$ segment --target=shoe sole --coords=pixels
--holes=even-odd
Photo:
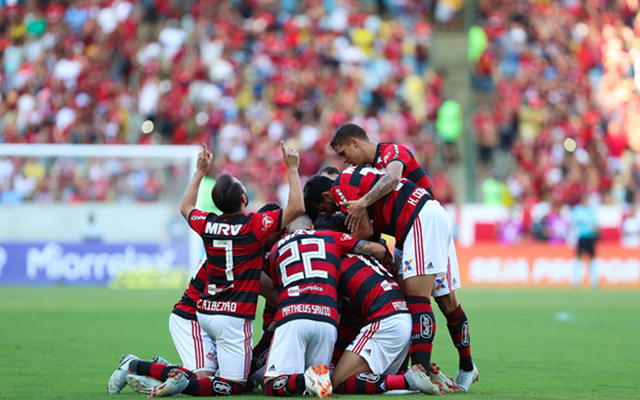
[[[332,389],[332,385],[329,377],[327,385],[320,382],[320,379],[323,375],[328,377],[329,373],[329,368],[325,365],[319,365],[310,367],[311,371],[315,374],[317,379],[314,379],[315,383],[313,384],[320,386],[320,391],[316,394],[319,398],[323,398],[323,399],[331,397]]]
[[[122,368],[123,365],[129,362],[133,359],[137,359],[138,357],[132,354],[128,354],[123,356],[120,363],[117,368],[112,374],[109,379],[107,389],[109,394],[116,394],[120,393],[122,389],[126,386],[127,382],[126,381],[126,374],[124,378],[125,384],[116,392],[112,393],[110,389],[112,382],[116,377],[119,372],[126,372],[127,375],[131,373],[128,369],[124,370]]]

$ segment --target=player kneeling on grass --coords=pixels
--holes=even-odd
[[[180,394],[203,396],[238,395],[243,393],[250,369],[252,336],[262,266],[263,246],[269,235],[299,217],[304,211],[300,180],[298,175],[299,157],[291,148],[285,150],[284,143],[280,142],[288,174],[290,189],[288,204],[285,209],[255,214],[245,214],[245,208],[248,203],[248,195],[242,183],[229,175],[219,177],[212,191],[212,199],[217,208],[222,211],[222,215],[204,212],[195,208],[200,182],[212,165],[212,156],[205,147],[198,157],[197,170],[184,196],[180,211],[191,227],[202,237],[207,255],[208,283],[198,302],[197,317],[202,327],[212,338],[216,339],[219,365],[219,376],[189,380],[187,375],[180,369],[172,370],[163,384],[153,388],[149,397],[165,397]]]
[[[269,396],[286,396],[306,390],[323,399],[331,396],[332,388],[328,367],[336,340],[338,319],[337,288],[340,272],[340,257],[348,253],[371,254],[380,259],[385,259],[390,256],[384,246],[357,239],[347,234],[313,229],[312,220],[304,215],[289,225],[289,233],[274,245],[270,255],[271,275],[275,287],[280,291],[277,312],[275,318],[276,327],[266,366],[264,381],[264,393]]]
[[[339,283],[339,294],[347,296],[351,305],[359,308],[366,324],[340,357],[332,377],[335,394],[378,394],[393,390],[418,390],[427,394],[432,394],[431,381],[421,368],[412,367],[405,375],[396,375],[409,352],[411,341],[411,316],[402,292],[390,273],[376,260],[370,257],[348,254],[341,257],[341,271]],[[344,216],[335,215],[329,216],[324,215],[316,220],[316,227],[337,231],[344,227]],[[456,386],[449,377],[449,386]],[[446,394],[442,391],[438,394]]]

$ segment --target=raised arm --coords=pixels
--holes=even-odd
[[[288,205],[283,209],[282,227],[286,226],[303,214],[305,210],[302,188],[300,178],[298,172],[299,162],[299,155],[290,147],[285,150],[285,146],[283,141],[281,141],[281,148],[283,153],[284,161],[288,169],[289,187],[290,185],[289,192]]]
[[[341,203],[341,206],[349,206],[349,212],[346,218],[345,223],[352,232],[357,230],[360,224],[362,217],[365,213],[367,208],[378,200],[390,193],[400,182],[402,178],[403,165],[402,162],[390,162],[385,169],[385,174],[371,189],[367,194],[358,200]]]
[[[199,153],[197,161],[197,169],[185,193],[181,204],[180,211],[181,214],[187,221],[191,212],[196,206],[200,183],[212,165],[212,154],[207,149],[206,144],[203,143],[203,150]]]

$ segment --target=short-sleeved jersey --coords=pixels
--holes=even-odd
[[[275,316],[277,309],[267,302],[265,302],[265,306],[263,312],[262,318],[263,324],[262,329],[263,333],[268,330],[269,327],[273,321]],[[269,265],[270,249],[265,248],[266,252],[263,258],[263,271],[271,278],[270,263]]]
[[[275,318],[276,327],[295,319],[308,319],[331,323],[337,327],[338,319],[337,289],[340,272],[340,257],[345,254],[350,253],[360,240],[347,234],[323,230],[298,230],[285,236],[273,246],[270,257],[271,275],[275,287],[279,290],[278,307]]]
[[[208,279],[197,306],[199,312],[206,314],[219,314],[251,319],[255,316],[263,258],[265,241],[272,232],[280,230],[282,219],[282,210],[269,211],[262,213],[224,217],[194,209],[189,216],[189,226],[202,237],[206,253]]]
[[[197,320],[196,312],[197,310],[197,304],[206,284],[208,277],[206,262],[206,257],[200,261],[195,274],[190,281],[188,288],[185,291],[180,301],[174,305],[173,313],[183,318],[190,320]]]
[[[402,177],[407,179],[415,183],[419,186],[430,191],[431,186],[431,182],[427,174],[410,151],[404,146],[394,143],[379,143],[375,154],[373,167],[379,169],[385,169],[390,162],[395,161],[400,162],[404,165]]]
[[[341,273],[339,283],[339,291],[348,294],[351,304],[362,309],[362,315],[365,320],[365,324],[369,324],[395,314],[402,313],[409,313],[403,294],[394,278],[374,258],[358,255],[348,254],[341,257]]]
[[[373,227],[375,232],[394,236],[396,240],[396,247],[401,249],[407,234],[418,214],[426,202],[434,199],[427,190],[408,180],[403,178],[399,184],[388,194],[371,205],[368,210],[369,217],[373,219]],[[366,195],[384,174],[384,171],[367,166],[360,166],[347,168],[336,179],[331,190],[335,201],[339,204],[342,202],[356,200]],[[348,214],[348,207],[340,207],[343,213]]]

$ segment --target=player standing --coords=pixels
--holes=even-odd
[[[364,218],[358,233],[368,231],[393,235],[396,240],[396,247],[403,249],[403,263],[406,267],[403,274],[403,291],[412,319],[411,354],[412,364],[425,371],[429,368],[435,330],[435,319],[430,300],[431,293],[437,274],[446,271],[448,260],[448,248],[452,239],[452,229],[451,222],[445,210],[422,188],[403,178],[401,182],[392,192],[375,203],[369,210],[371,214]],[[370,167],[361,166],[347,168],[334,182],[325,177],[315,176],[308,180],[305,187],[305,201],[313,206],[320,212],[333,213],[339,210],[348,215],[349,210],[345,207],[339,207],[339,203],[357,200],[363,196],[384,176],[384,172]],[[431,394],[440,394],[440,387],[431,381]],[[374,224],[371,228],[369,217],[373,218]]]
[[[197,316],[202,327],[211,337],[216,338],[220,375],[212,379],[187,380],[185,374],[176,369],[171,372],[166,382],[152,390],[150,397],[165,397],[181,393],[190,395],[211,396],[242,394],[249,373],[252,353],[252,335],[262,268],[263,246],[268,236],[301,215],[304,211],[300,180],[298,175],[299,155],[290,148],[286,150],[282,141],[281,146],[288,173],[290,188],[288,204],[284,209],[255,214],[245,214],[245,208],[249,201],[247,193],[241,182],[227,173],[218,178],[212,190],[212,199],[217,208],[223,211],[221,215],[201,211],[195,208],[200,182],[212,164],[212,155],[207,150],[205,145],[198,157],[197,170],[185,193],[180,210],[192,229],[202,237],[207,255],[208,282],[198,302]]]
[[[351,231],[355,231],[367,208],[389,193],[405,178],[425,189],[432,195],[431,181],[412,153],[405,147],[396,143],[376,143],[370,140],[363,129],[355,124],[349,123],[340,127],[335,133],[330,143],[334,151],[347,163],[353,165],[369,165],[385,171],[385,175],[364,195],[356,201],[344,203],[350,209],[346,221]],[[471,357],[469,323],[466,315],[459,302],[455,291],[461,287],[455,247],[453,243],[448,251],[451,262],[444,273],[438,274],[432,295],[447,320],[447,326],[454,345],[459,352],[459,370],[456,374],[456,382],[463,392],[478,378],[478,371]]]
[[[337,335],[338,316],[337,305],[337,287],[340,274],[340,257],[348,253],[372,254],[381,260],[390,257],[384,246],[355,238],[347,234],[328,231],[314,231],[310,217],[303,215],[287,227],[290,233],[274,245],[270,256],[271,274],[275,287],[280,290],[277,312],[275,318],[276,327],[264,377],[264,393],[269,396],[287,396],[305,389],[321,398],[330,397],[332,388],[327,365],[331,358]]]

